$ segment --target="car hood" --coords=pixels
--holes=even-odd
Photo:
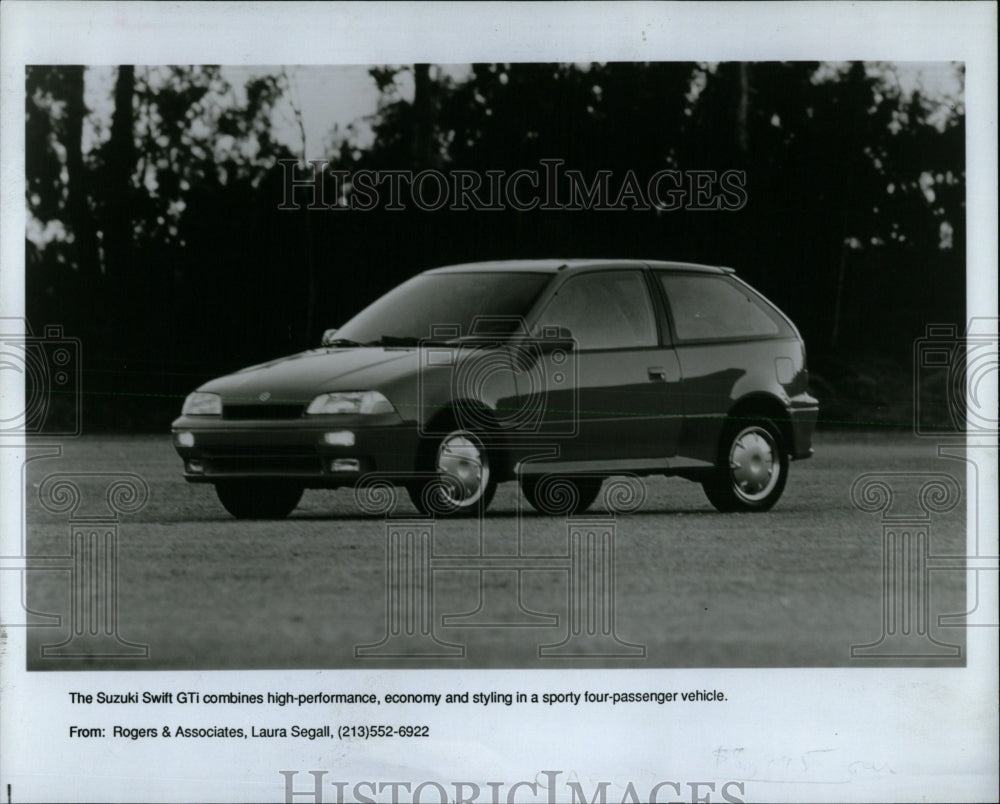
[[[201,386],[198,390],[218,393],[233,400],[256,401],[266,392],[270,402],[311,400],[317,394],[329,391],[378,390],[381,386],[417,369],[418,359],[417,349],[383,347],[315,349],[246,368],[235,373],[215,379]]]

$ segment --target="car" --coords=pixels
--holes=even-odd
[[[701,483],[710,503],[721,512],[771,510],[785,489],[791,461],[810,457],[819,402],[809,394],[805,346],[794,324],[778,308],[725,267],[648,260],[552,259],[473,263],[441,267],[418,274],[369,305],[340,328],[326,331],[320,347],[247,368],[204,384],[188,396],[171,432],[188,482],[213,484],[223,506],[237,518],[282,518],[296,507],[305,489],[364,485],[374,479],[405,489],[420,512],[440,517],[485,512],[499,483],[516,479],[529,504],[543,512],[577,514],[595,502],[605,479],[617,475],[668,475]]]

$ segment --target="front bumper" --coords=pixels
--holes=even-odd
[[[818,400],[807,393],[803,393],[790,399],[788,407],[789,418],[792,430],[793,444],[792,459],[801,460],[811,457],[814,451],[811,442],[818,416],[819,406]]]
[[[293,479],[310,488],[328,488],[354,484],[359,477],[370,472],[397,474],[413,472],[420,438],[416,424],[404,422],[397,414],[359,416],[329,416],[279,420],[226,420],[219,417],[183,416],[173,422],[172,431],[175,448],[184,462],[184,478],[192,483],[212,483],[220,480],[246,478]],[[354,435],[354,445],[332,445],[323,441],[326,433],[349,433]]]

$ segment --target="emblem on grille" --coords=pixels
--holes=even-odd
[[[265,391],[261,393],[260,393],[258,397],[259,401],[267,401],[271,396],[270,392]]]

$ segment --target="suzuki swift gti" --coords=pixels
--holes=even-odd
[[[414,505],[428,515],[461,515],[485,511],[499,482],[516,479],[529,503],[542,512],[578,513],[595,501],[605,478],[618,474],[677,476],[701,483],[710,502],[720,511],[764,511],[774,506],[786,486],[790,460],[808,458],[819,405],[809,393],[804,342],[790,319],[728,269],[682,263],[628,260],[548,260],[475,263],[438,268],[415,276],[377,300],[337,330],[327,330],[319,347],[206,382],[188,397],[171,431],[188,481],[213,484],[223,506],[238,518],[279,518],[291,513],[306,488],[333,488],[378,480],[406,488]],[[545,494],[556,478],[563,491]]]

